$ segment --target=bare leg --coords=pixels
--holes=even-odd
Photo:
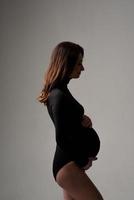
[[[64,200],[75,200],[67,191],[63,189],[63,194]],[[86,171],[84,170],[83,170],[84,172]]]
[[[74,161],[72,161],[61,168],[57,175],[56,180],[56,181],[60,187],[61,187],[71,195],[69,196],[73,198],[76,200],[103,200],[102,196],[94,184],[89,178],[85,172],[76,165]]]
[[[74,200],[74,198],[72,198],[72,197],[67,191],[63,189],[63,194],[64,200]]]

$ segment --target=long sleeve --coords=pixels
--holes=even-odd
[[[56,134],[56,141],[60,148],[69,155],[69,157],[73,159],[76,163],[80,165],[82,164],[83,165],[87,164],[89,155],[88,147],[89,145],[85,134],[82,132],[81,123],[82,116],[79,112],[78,107],[76,107],[74,102],[73,102],[71,98],[67,98],[65,94],[60,91],[58,91],[51,100],[51,116],[53,120],[55,128]]]

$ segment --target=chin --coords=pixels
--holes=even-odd
[[[76,79],[80,77],[78,76],[77,76],[73,78],[75,78]]]
[[[78,74],[72,77],[71,78],[75,79],[79,78],[80,74]]]

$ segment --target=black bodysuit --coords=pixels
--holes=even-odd
[[[96,132],[93,128],[85,128],[81,123],[84,112],[84,108],[83,107],[72,95],[69,90],[67,86],[69,79],[52,88],[49,96],[47,102],[47,106],[48,112],[52,120],[55,127],[56,148],[54,157],[53,162],[53,175],[56,181],[56,175],[59,170],[67,163],[71,161],[73,161],[80,167],[84,167],[88,162],[88,158],[96,156],[98,154],[100,147],[100,141],[98,136]]]

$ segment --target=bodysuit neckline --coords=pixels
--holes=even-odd
[[[53,85],[51,89],[55,88],[59,88],[63,90],[68,90],[68,84],[70,80],[70,78],[64,78],[64,80],[60,81],[60,82]]]

